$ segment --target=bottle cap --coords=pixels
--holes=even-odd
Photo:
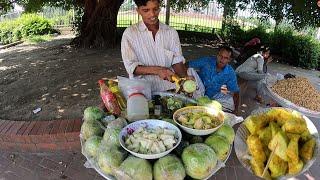
[[[142,93],[133,93],[129,95],[129,98],[136,95],[140,95],[141,97],[141,94],[144,98],[144,94]]]

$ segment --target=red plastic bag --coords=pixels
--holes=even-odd
[[[103,101],[105,106],[109,112],[116,115],[120,115],[121,114],[121,110],[118,104],[116,97],[109,89],[106,85],[104,81],[105,80],[99,80],[100,90],[100,95]]]

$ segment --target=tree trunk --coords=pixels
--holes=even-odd
[[[227,24],[228,15],[228,11],[229,11],[227,6],[224,6],[223,14],[222,25],[222,30],[224,31]]]
[[[72,43],[80,47],[87,47],[91,48],[100,47],[114,47],[116,43],[116,35],[117,15],[120,7],[124,0],[84,0],[84,13],[80,27],[80,31],[79,36],[74,39]]]
[[[223,31],[228,23],[228,21],[234,17],[236,10],[236,1],[234,0],[230,1],[226,1],[223,5],[224,10],[223,11],[222,29]]]
[[[278,28],[280,24],[283,20],[284,16],[283,11],[285,8],[283,3],[281,4],[277,4],[274,9],[274,13],[273,11],[272,13],[274,17],[273,17],[275,21],[275,30],[278,29]]]
[[[165,18],[166,16],[165,20],[165,24],[169,25],[170,23],[170,0],[166,0],[166,7],[165,5],[166,9],[166,13]]]

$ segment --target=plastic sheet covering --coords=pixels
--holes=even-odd
[[[152,170],[152,166],[150,162],[148,160],[139,158],[131,155],[126,159],[123,162],[120,166],[118,171],[116,174],[117,179],[122,180],[152,180],[153,174]]]
[[[187,147],[184,149],[181,157],[183,162],[185,166],[186,173],[190,176],[195,179],[202,179],[209,176],[211,171],[216,167],[218,158],[214,150],[209,146],[205,144],[201,143],[195,143],[197,144],[192,144]]]
[[[114,175],[103,172],[102,170],[99,166],[97,159],[95,159],[88,157],[86,153],[84,151],[84,142],[85,142],[82,136],[84,135],[80,134],[80,140],[82,149],[82,153],[86,158],[87,160],[84,165],[87,168],[92,168],[96,170],[102,177],[108,180],[114,180],[118,179],[115,176],[121,177],[126,178],[128,178],[128,175],[122,173],[120,169],[118,168],[112,168],[113,174],[116,174]],[[224,161],[218,160],[216,165],[212,170],[208,176],[204,178],[204,180],[208,179],[216,173],[222,168],[225,167],[225,164],[229,158],[232,151],[233,144],[231,144],[228,153]],[[232,126],[243,121],[243,117],[238,117],[233,114],[227,113],[225,113],[225,124]],[[106,146],[102,140],[100,147],[98,151],[104,151],[106,150],[102,148]],[[118,149],[120,153],[124,149]],[[120,157],[122,156],[117,156]]]
[[[155,162],[153,167],[154,177],[155,180],[169,179],[182,180],[184,179],[186,175],[184,166],[183,165],[180,159],[178,158],[174,155],[168,155],[166,156],[161,158]]]
[[[271,88],[276,82],[277,79],[275,77],[271,76],[267,76],[266,80],[263,85],[263,89],[266,94],[275,101],[283,107],[284,107],[296,110],[309,117],[315,118],[319,118],[320,116],[320,112],[315,111],[308,109],[304,107],[299,106],[284,98],[273,92]]]
[[[82,146],[81,150],[82,154],[86,157],[87,161],[85,162],[84,167],[89,168],[95,169],[101,176],[108,180],[116,180],[116,178],[110,174],[106,174],[101,171],[98,165],[96,160],[92,158],[91,158],[88,156],[87,155],[84,151],[84,144],[85,142],[83,138],[82,139],[82,134],[80,134],[80,138],[81,148]]]
[[[114,147],[107,145],[109,144],[104,144],[104,142],[102,142],[102,143],[98,150],[98,154],[96,158],[96,164],[100,171],[104,174],[108,174],[114,176],[116,176],[118,170],[122,162],[124,161],[128,154],[125,150],[119,147],[113,146]]]
[[[247,138],[250,134],[250,133],[244,124],[243,122],[239,127],[236,133],[234,144],[236,155],[242,165],[249,171],[253,174],[250,164],[250,161],[251,157],[249,154],[248,147],[246,143]],[[303,115],[303,117],[307,123],[307,127],[311,134],[316,140],[316,146],[314,149],[313,158],[305,164],[304,165],[303,169],[297,174],[295,176],[301,175],[302,174],[310,168],[315,161],[317,156],[319,152],[319,134],[317,129],[315,126],[309,118]],[[264,113],[274,108],[258,108],[251,113],[251,115],[255,115]],[[282,176],[276,179],[287,179],[293,177],[289,175],[285,175],[287,176]],[[288,109],[286,110],[293,111],[289,109]]]

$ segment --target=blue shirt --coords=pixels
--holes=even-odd
[[[231,66],[230,65],[226,65],[220,72],[217,72],[216,67],[217,63],[216,62],[216,57],[205,57],[189,61],[188,64],[190,68],[195,68],[193,69],[197,70],[198,74],[202,81],[205,87],[205,93],[209,98],[213,98],[213,97],[221,92],[221,86],[226,84],[228,91],[235,93],[233,92],[239,92],[239,89],[235,72]]]

